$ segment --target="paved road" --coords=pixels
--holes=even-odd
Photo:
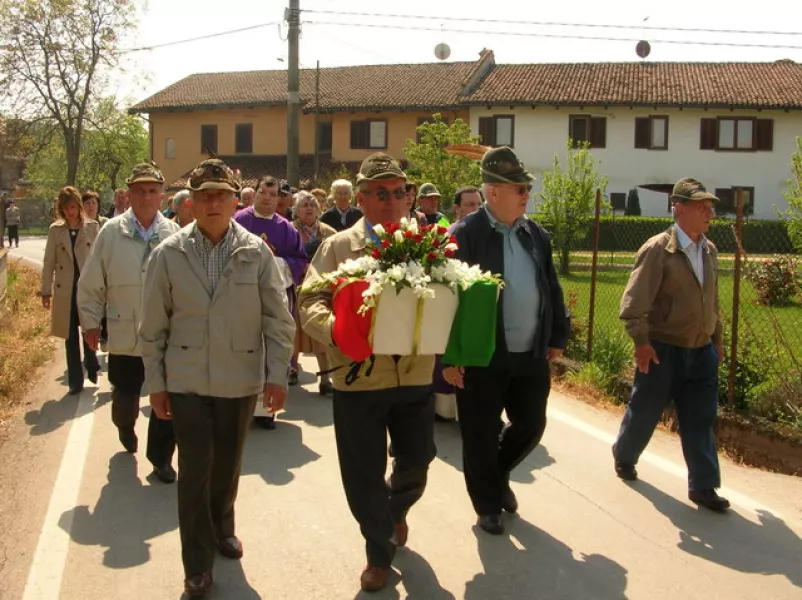
[[[44,255],[46,240],[46,236],[35,236],[31,237],[22,237],[19,247],[9,251],[12,258],[22,259],[36,266],[41,266]]]
[[[549,424],[543,443],[513,474],[513,487],[520,501],[520,517],[506,517],[509,535],[493,537],[477,531],[461,474],[460,439],[455,423],[436,425],[437,449],[425,495],[411,513],[409,547],[398,554],[390,587],[373,598],[501,600],[538,599],[802,599],[802,480],[741,467],[723,459],[725,491],[735,505],[727,516],[697,510],[687,501],[680,446],[673,435],[658,432],[640,466],[642,480],[629,486],[613,475],[610,448],[620,417],[554,392],[550,401]],[[180,599],[182,580],[174,488],[152,480],[144,455],[122,453],[110,420],[109,388],[104,376],[98,388],[88,387],[79,399],[64,396],[64,363],[59,359],[44,369],[42,380],[19,419],[11,419],[7,442],[0,450],[0,593],[2,600]],[[363,543],[342,494],[334,443],[330,401],[315,394],[312,376],[304,372],[276,431],[252,430],[247,444],[237,509],[238,531],[246,551],[242,562],[220,559],[215,568],[215,599],[332,600],[369,597],[358,592],[358,576],[364,562]],[[146,419],[138,422],[139,437],[146,437]],[[306,372],[314,366],[304,359]]]

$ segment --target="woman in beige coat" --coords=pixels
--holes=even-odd
[[[88,379],[96,384],[100,368],[95,351],[83,343],[84,359],[81,365],[81,350],[82,338],[79,332],[79,321],[76,296],[78,278],[99,230],[99,224],[85,215],[80,195],[74,187],[67,186],[60,191],[56,204],[56,221],[50,226],[43,263],[41,296],[43,308],[51,310],[51,335],[65,340],[69,389],[71,395],[80,393],[83,388],[85,366]]]

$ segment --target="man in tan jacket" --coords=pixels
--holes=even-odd
[[[112,421],[118,429],[119,440],[127,452],[135,453],[139,447],[134,427],[139,414],[140,396],[145,376],[137,334],[142,290],[147,262],[151,252],[158,244],[180,228],[158,211],[163,197],[164,178],[160,170],[152,164],[143,163],[135,166],[127,180],[130,208],[107,222],[98,234],[79,279],[77,296],[81,326],[88,346],[96,351],[99,345],[101,321],[106,315],[108,338],[108,376],[112,387]],[[175,439],[172,424],[151,413],[148,426],[147,459],[152,463],[156,477],[164,483],[174,483],[176,475],[171,463],[175,447]]]
[[[632,481],[637,479],[636,463],[649,441],[666,405],[673,400],[679,422],[683,453],[688,469],[689,500],[714,511],[724,512],[730,503],[716,493],[721,481],[714,431],[718,400],[718,364],[723,355],[717,284],[717,250],[704,235],[715,212],[714,204],[718,199],[694,178],[683,178],[675,185],[671,198],[677,223],[665,232],[651,238],[640,248],[630,280],[622,298],[620,316],[635,344],[636,373],[631,398],[613,449],[616,473],[622,479]]]
[[[191,597],[204,595],[211,586],[215,548],[226,558],[239,559],[243,554],[242,544],[235,534],[234,510],[245,438],[259,391],[264,393],[265,408],[280,411],[286,399],[288,366],[295,335],[295,323],[288,309],[284,287],[274,255],[263,241],[231,220],[238,203],[234,193],[240,189],[232,171],[221,160],[211,159],[202,162],[191,174],[189,183],[196,222],[171,237],[154,251],[147,272],[139,331],[152,407],[160,418],[172,419],[178,444],[180,470],[178,482],[178,508],[186,593]]]
[[[318,283],[323,275],[335,271],[343,261],[364,255],[375,224],[396,223],[408,215],[405,199],[406,176],[395,159],[383,153],[377,153],[364,160],[357,176],[357,198],[365,216],[351,227],[324,240],[313,258],[299,296],[300,321],[303,328],[311,337],[326,345],[329,362],[335,369],[332,379],[334,389],[333,410],[335,433],[342,479],[349,506],[366,540],[367,566],[361,575],[361,588],[366,591],[377,591],[385,586],[396,547],[405,545],[408,532],[406,513],[422,495],[426,485],[428,468],[435,455],[433,432],[434,411],[431,390],[434,357],[375,355],[360,365],[354,363],[335,346],[332,337],[332,294],[329,290],[311,291],[308,286]],[[394,451],[393,472],[385,485],[388,430]]]

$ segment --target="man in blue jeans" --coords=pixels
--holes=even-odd
[[[694,178],[683,178],[674,187],[671,197],[676,223],[666,231],[648,240],[639,250],[635,266],[621,301],[620,317],[635,344],[636,373],[631,398],[613,449],[616,473],[622,480],[633,481],[637,479],[636,463],[649,441],[666,405],[673,400],[678,418],[683,453],[688,470],[689,500],[716,512],[725,512],[730,502],[716,493],[721,484],[714,429],[718,398],[718,364],[722,357],[722,338],[717,285],[717,250],[705,237],[717,198]]]

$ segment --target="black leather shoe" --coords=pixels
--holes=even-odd
[[[259,417],[254,417],[255,422],[264,429],[268,430],[272,430],[276,429],[276,424],[274,416],[269,416],[267,417],[261,416]]]
[[[504,525],[500,514],[493,514],[489,515],[482,515],[478,517],[477,524],[485,531],[493,535],[502,535],[504,532]]]
[[[288,385],[293,386],[298,385],[299,379],[297,370],[293,369],[291,369],[288,378]]]
[[[175,482],[177,477],[176,472],[171,465],[167,464],[159,467],[155,467],[153,472],[158,480],[166,484],[171,484]]]
[[[615,463],[615,469],[617,476],[623,480],[628,481],[638,481],[638,474],[636,469],[634,465],[629,464],[617,461]]]
[[[119,432],[119,439],[126,451],[130,453],[136,453],[138,448],[138,439],[133,429],[129,430],[125,430],[121,429]]]
[[[730,502],[725,498],[718,495],[715,489],[709,489],[711,490],[697,491],[690,490],[688,496],[690,501],[698,505],[703,506],[712,511],[721,513],[726,512],[730,506]]]
[[[212,573],[203,573],[201,574],[191,576],[185,579],[185,592],[188,597],[198,597],[206,595],[212,586],[213,582]]]
[[[516,496],[508,484],[502,492],[502,509],[507,512],[512,514],[517,513],[519,505]]]
[[[69,389],[69,395],[73,396],[82,394],[83,388],[81,387],[75,387]]]

